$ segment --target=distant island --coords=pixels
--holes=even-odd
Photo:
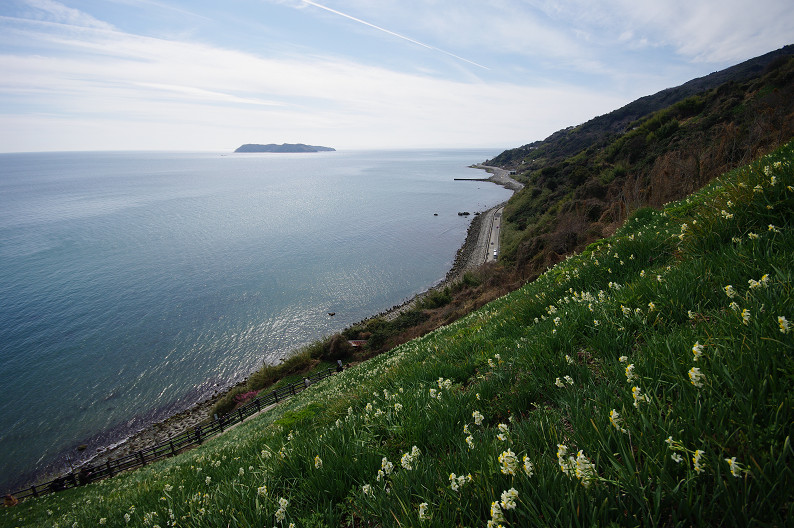
[[[334,148],[301,144],[289,144],[285,143],[280,145],[274,144],[268,144],[264,145],[260,144],[245,144],[241,146],[233,152],[237,153],[266,152],[279,153],[299,153],[310,152],[335,151]]]

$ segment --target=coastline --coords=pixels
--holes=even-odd
[[[120,458],[165,441],[212,418],[211,411],[217,401],[235,387],[246,382],[247,378],[224,389],[210,397],[164,419],[143,427],[115,444],[99,447],[94,452],[89,452],[90,446],[86,446],[85,454],[73,463],[76,470],[88,464],[97,465],[105,463],[109,460]],[[493,216],[507,202],[503,202],[475,216],[470,223],[464,242],[457,252],[452,266],[443,279],[426,290],[384,311],[365,319],[369,320],[379,317],[391,320],[414,307],[416,303],[435,290],[442,289],[462,278],[465,273],[484,264],[486,260]],[[477,164],[470,167],[485,170],[493,175],[487,180],[516,192],[524,186],[510,177],[507,170]],[[65,468],[54,473],[67,474],[70,468]]]

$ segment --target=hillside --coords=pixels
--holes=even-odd
[[[687,98],[717,88],[726,83],[740,84],[762,76],[769,71],[774,69],[794,55],[794,45],[790,45],[706,76],[691,80],[677,87],[669,88],[652,95],[644,96],[618,109],[593,119],[577,127],[569,127],[554,134],[542,141],[536,141],[518,148],[507,150],[486,163],[512,169],[527,169],[523,165],[537,159],[538,155],[529,151],[543,147],[545,163],[558,162],[583,150],[605,144],[629,130],[634,122],[682,101]]]
[[[628,113],[622,108],[610,119],[598,118],[581,126],[558,132],[546,140],[524,148],[505,152],[487,163],[515,169],[527,187],[511,199],[505,213],[502,257],[524,278],[532,278],[567,255],[612,232],[636,209],[647,206],[658,208],[669,201],[679,199],[701,187],[723,172],[747,162],[794,137],[794,60],[789,56],[778,56],[768,62],[761,75],[742,82],[732,80],[635,120],[616,133],[609,125]],[[713,74],[716,80],[725,76]]]
[[[790,439],[794,408],[794,302],[791,264],[794,258],[794,142],[724,176],[688,198],[657,210],[641,208],[612,236],[555,266],[535,281],[456,322],[312,386],[294,398],[183,455],[112,479],[5,508],[0,516],[1,526],[296,526],[529,526],[544,525],[783,526],[794,516],[794,451]]]

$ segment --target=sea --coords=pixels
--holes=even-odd
[[[7,493],[41,475],[62,469],[82,455],[77,446],[88,445],[88,454],[117,442],[140,429],[184,409],[241,380],[264,364],[275,364],[299,348],[400,303],[440,282],[452,265],[472,219],[457,213],[483,211],[508,199],[512,192],[491,183],[453,179],[488,177],[485,172],[467,167],[499,154],[494,149],[420,150],[347,151],[295,154],[239,154],[215,152],[74,152],[0,154],[0,390],[0,492]]]

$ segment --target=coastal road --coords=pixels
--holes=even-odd
[[[467,236],[467,240],[456,259],[456,267],[453,274],[448,275],[446,279],[426,292],[420,294],[400,305],[394,307],[379,315],[387,321],[393,320],[402,313],[411,309],[428,293],[436,289],[440,290],[447,286],[454,281],[460,279],[466,271],[475,269],[485,263],[496,261],[501,250],[499,241],[504,207],[504,203],[482,213],[476,235],[471,241],[472,236]],[[475,165],[471,167],[485,170],[491,174],[489,180],[515,192],[523,189],[524,185],[510,177],[510,171],[501,168],[481,165]],[[497,256],[493,257],[496,249]]]
[[[500,249],[500,239],[501,221],[504,208],[505,207],[501,206],[492,213],[489,239],[489,243],[485,258],[485,263],[497,261]]]
[[[486,218],[482,228],[483,231],[488,231],[488,222],[490,222],[490,230],[489,239],[484,257],[480,262],[497,262],[500,251],[500,235],[504,206],[502,205],[492,212],[490,218]],[[491,174],[489,180],[515,192],[519,191],[524,188],[524,185],[512,178],[508,170],[497,167],[478,164],[472,167],[481,169]]]

